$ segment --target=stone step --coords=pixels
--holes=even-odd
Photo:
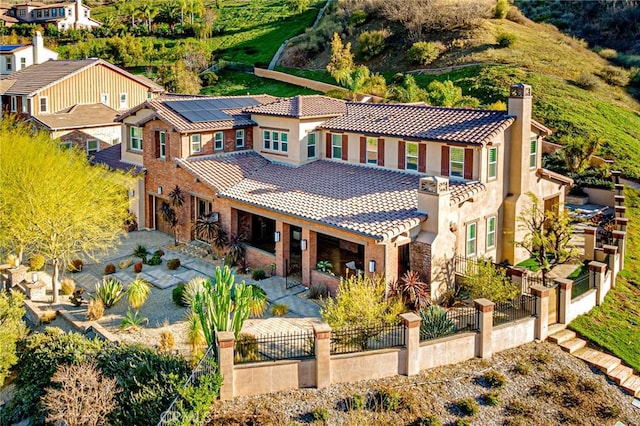
[[[577,351],[585,347],[587,342],[583,340],[578,338],[573,338],[571,339],[563,342],[558,345],[563,349],[563,350],[572,354]]]
[[[576,333],[570,330],[566,329],[564,329],[553,334],[548,337],[548,340],[552,342],[557,344],[561,344],[572,339],[576,339]]]
[[[624,382],[633,375],[633,369],[629,367],[625,366],[621,364],[610,372],[607,376],[612,379],[615,383],[619,385]]]
[[[627,378],[621,385],[624,390],[633,396],[640,397],[640,376],[634,375]]]
[[[622,363],[620,359],[604,353],[588,348],[582,348],[574,353],[575,356],[585,361],[599,369],[607,374],[611,373],[611,372]]]
[[[548,335],[552,335],[562,330],[566,329],[566,324],[553,324],[548,327]]]

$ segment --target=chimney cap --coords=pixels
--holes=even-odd
[[[515,84],[510,87],[510,97],[530,97],[532,96],[531,91],[531,86],[526,84],[520,83],[516,84]]]

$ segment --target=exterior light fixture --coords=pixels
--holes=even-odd
[[[306,239],[302,239],[301,242],[301,249],[302,251],[306,251],[307,249],[307,241]]]
[[[369,272],[371,273],[375,273],[376,261],[372,259],[370,260],[369,261]]]
[[[279,231],[275,231],[274,236],[274,240],[276,243],[280,242],[281,236],[281,235]]]
[[[159,195],[162,195],[162,190],[163,190],[162,186],[159,186],[157,192]]]

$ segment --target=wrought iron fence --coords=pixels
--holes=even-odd
[[[527,295],[531,295],[531,290],[530,290],[532,286],[545,286],[545,281],[542,276],[532,276],[525,274],[522,278],[522,286],[521,293]],[[552,284],[551,279],[547,279],[548,284]]]
[[[469,331],[477,331],[479,328],[479,311],[473,307],[462,307],[460,308],[450,308],[443,316],[439,313],[422,319],[420,330],[420,340],[425,341]]]
[[[529,295],[521,295],[512,301],[496,303],[494,308],[493,317],[493,324],[494,326],[514,321],[531,316],[537,315],[536,306],[537,305],[536,301],[537,297]]]
[[[454,258],[454,269],[456,274],[463,276],[468,276],[470,272],[472,273],[476,272],[479,264],[483,261],[482,259],[472,258],[468,258],[457,254]],[[505,270],[506,275],[510,276],[511,267],[505,265],[492,262],[488,260],[484,260],[485,262],[489,262],[497,269],[501,270]]]
[[[315,340],[313,330],[305,330],[300,332],[262,336],[254,336],[245,334],[241,334],[235,342],[234,351],[234,362],[238,364],[243,363],[307,358],[315,356]]]
[[[395,325],[381,324],[377,326],[367,327],[348,327],[332,330],[330,351],[332,355],[337,354],[343,354],[373,350],[394,347],[404,346],[405,342],[405,329],[404,325]]]
[[[572,292],[571,293],[571,298],[574,299],[589,291],[592,288],[590,284],[590,273],[588,272],[583,274],[582,274],[573,280]]]
[[[217,371],[218,361],[216,347],[213,343],[207,350],[184,384],[182,388],[189,386],[200,378],[201,376],[213,373]],[[166,426],[180,424],[184,424],[180,421],[183,414],[177,409],[177,404],[179,396],[176,396],[167,410],[163,412],[159,422],[157,426]]]

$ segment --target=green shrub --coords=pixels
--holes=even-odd
[[[1,325],[0,332],[0,388],[4,383],[5,379],[9,374],[10,368],[17,363],[18,359],[16,355],[17,343],[20,339],[26,335],[27,330],[25,324],[22,319],[25,313],[24,304],[24,297],[22,293],[13,291],[7,292],[0,290],[0,321]]]
[[[176,270],[181,266],[181,262],[179,259],[175,258],[176,259],[169,259],[167,262],[167,268],[170,270]]]
[[[271,314],[274,316],[282,317],[283,316],[288,312],[288,305],[280,303],[277,303],[272,306],[271,310]]]
[[[496,41],[497,43],[500,48],[506,48],[510,47],[514,45],[517,39],[516,35],[511,33],[504,32],[497,34]]]
[[[489,370],[481,376],[481,380],[484,382],[487,387],[496,389],[503,388],[506,383],[506,379],[504,375],[494,370]]]
[[[222,376],[214,370],[214,372],[199,376],[187,386],[178,388],[179,399],[176,402],[176,408],[182,414],[182,418],[186,418],[190,419],[190,424],[204,424],[213,402],[217,397],[222,381]]]
[[[608,48],[604,48],[597,51],[597,52],[602,58],[607,59],[614,59],[617,57],[618,53],[615,49]]]
[[[139,244],[134,248],[133,255],[138,258],[142,259],[142,262],[146,263],[146,261],[147,257],[150,253],[146,247],[143,245]]]
[[[101,300],[105,308],[109,308],[116,304],[124,295],[124,290],[122,284],[118,280],[114,279],[107,279],[105,278],[102,284],[96,282],[96,297]]]
[[[531,372],[532,367],[531,366],[528,362],[524,361],[520,361],[513,366],[513,371],[521,375],[529,375]]]
[[[175,304],[179,306],[187,306],[184,302],[183,296],[185,287],[185,283],[180,283],[175,287],[173,288],[172,293],[172,299],[174,303]]]
[[[162,260],[160,255],[154,253],[152,257],[146,261],[147,264],[152,266],[159,265],[162,263]]]
[[[30,270],[33,271],[41,271],[45,264],[45,257],[39,254],[34,254],[29,258],[29,262]]]
[[[413,44],[407,51],[407,60],[412,63],[423,65],[428,65],[434,61],[439,56],[440,52],[439,48],[435,43],[422,41]]]
[[[116,272],[116,269],[115,265],[111,263],[106,265],[103,272],[104,272],[104,275],[108,275],[112,274]]]
[[[470,398],[463,398],[456,401],[455,405],[462,415],[467,416],[473,416],[478,413],[479,408],[478,404],[474,399]]]
[[[416,420],[413,424],[417,426],[442,426],[442,424],[438,418],[434,416],[430,416],[428,417],[420,418]]]
[[[131,307],[135,309],[139,309],[143,305],[147,299],[151,291],[151,285],[146,281],[140,278],[136,278],[129,286],[126,292],[129,303]]]
[[[367,14],[365,10],[359,9],[361,10],[355,10],[351,15],[348,22],[352,25],[359,26],[365,23],[367,19]]]
[[[472,426],[471,422],[467,419],[461,418],[458,419],[457,418],[454,424],[456,426]]]
[[[509,10],[510,6],[509,1],[507,0],[498,0],[496,6],[495,5],[494,17],[498,19],[505,19]]]
[[[364,395],[360,394],[355,394],[345,400],[345,403],[347,410],[358,410],[365,407],[366,405],[366,398]]]
[[[72,295],[75,289],[75,284],[73,280],[69,278],[66,278],[62,280],[61,285],[61,293],[64,295]]]
[[[121,323],[120,328],[124,330],[134,331],[141,327],[144,323],[148,324],[148,319],[139,315],[139,311],[131,311],[131,309],[128,309],[126,314]]]
[[[498,405],[500,401],[499,394],[496,392],[488,392],[482,395],[482,402],[488,406],[494,406]]]
[[[329,418],[329,413],[327,408],[323,407],[317,407],[312,411],[312,415],[313,419],[317,421],[321,421],[325,423],[328,422]]]
[[[256,281],[258,281],[266,278],[266,272],[262,269],[255,269],[252,273],[252,279]]]
[[[604,81],[611,85],[615,86],[624,87],[628,85],[630,80],[629,72],[621,68],[613,66],[606,66],[600,71],[599,75]]]
[[[203,84],[203,86],[210,86],[214,85],[218,82],[219,78],[215,73],[209,70],[208,70],[199,76]]]
[[[259,351],[257,338],[253,335],[245,333],[241,333],[238,337],[235,345],[234,358],[235,363],[257,361],[260,359],[259,355]]]
[[[384,29],[382,30],[375,30],[362,32],[359,36],[356,51],[356,53],[366,60],[368,60],[381,53],[385,47],[385,40],[390,34],[389,30]]]
[[[433,339],[450,335],[456,333],[457,329],[455,324],[451,320],[446,317],[447,311],[439,306],[433,305],[420,311],[421,322],[420,327],[420,340],[426,340]]]
[[[598,78],[590,73],[584,71],[580,73],[575,82],[577,86],[583,89],[591,91],[595,90],[599,84]]]
[[[398,390],[388,386],[383,386],[378,388],[374,394],[374,399],[377,409],[383,411],[396,411],[399,409],[401,400],[400,395]]]
[[[636,87],[640,87],[640,67],[636,67],[632,68],[629,74],[630,76],[629,84]]]

